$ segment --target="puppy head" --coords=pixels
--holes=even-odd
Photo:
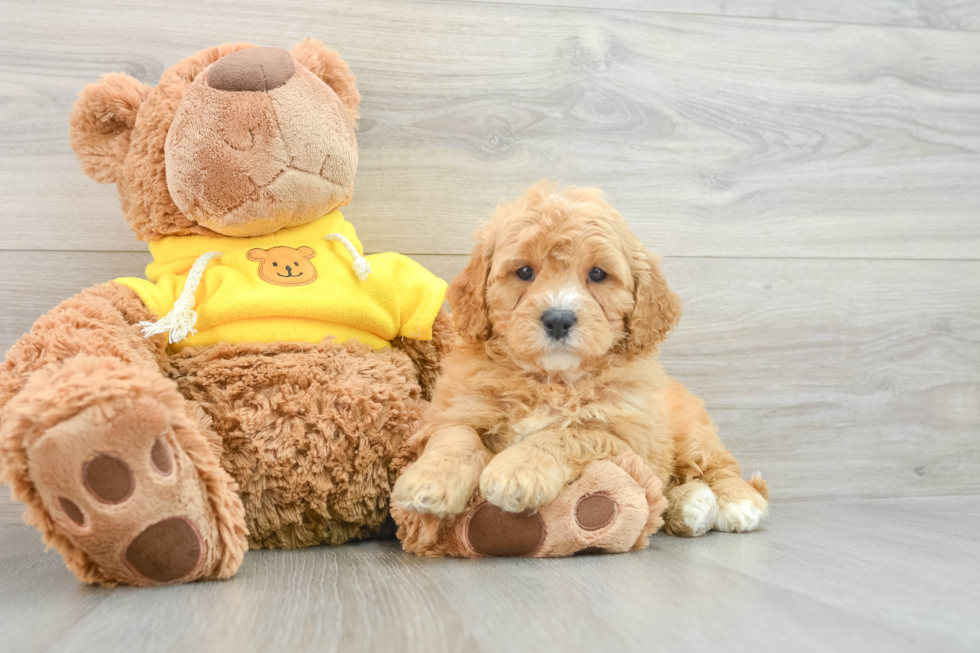
[[[568,371],[600,363],[615,351],[630,356],[654,349],[664,340],[681,316],[679,297],[669,290],[654,259],[629,229],[621,215],[610,206],[597,189],[572,188],[556,191],[544,182],[532,187],[521,201],[500,206],[491,222],[480,232],[468,267],[452,282],[448,294],[458,332],[471,343],[491,342],[525,368],[546,372]]]

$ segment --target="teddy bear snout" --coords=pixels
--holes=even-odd
[[[241,50],[223,57],[213,64],[208,72],[207,79],[208,85],[214,89],[233,92],[265,92],[283,86],[295,73],[295,64],[289,52],[281,48],[269,47],[258,47]]]
[[[276,48],[248,48],[221,57],[196,77],[182,98],[168,130],[164,151],[168,191],[176,207],[192,221],[222,235],[245,237],[265,234],[318,219],[349,200],[358,158],[352,118],[335,92],[301,63],[295,63],[289,52]]]

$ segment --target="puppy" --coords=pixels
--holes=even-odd
[[[417,461],[407,468],[394,487],[393,499],[406,509],[447,517],[461,512],[477,486],[487,501],[511,513],[536,509],[549,502],[592,461],[632,451],[642,456],[664,485],[669,504],[664,528],[673,535],[698,536],[713,528],[731,533],[755,530],[768,512],[766,484],[757,476],[746,482],[733,455],[722,445],[702,401],[666,375],[658,361],[658,346],[681,318],[680,300],[667,286],[656,261],[597,189],[570,188],[557,192],[543,182],[531,188],[520,202],[500,206],[494,218],[481,230],[469,264],[451,284],[448,294],[459,339],[435,388],[432,405],[417,436],[424,449]]]

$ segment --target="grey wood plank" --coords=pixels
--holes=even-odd
[[[761,469],[778,501],[813,498],[916,496],[980,493],[980,288],[980,263],[963,261],[894,261],[668,258],[664,264],[668,281],[684,300],[685,313],[677,330],[664,345],[662,359],[667,370],[705,400],[727,444],[736,452],[746,473]],[[0,296],[8,310],[0,312],[0,349],[5,350],[42,313],[81,288],[124,274],[139,274],[149,255],[132,253],[8,252],[0,261]],[[465,265],[466,257],[423,256],[417,260],[449,280]],[[32,266],[40,277],[25,281],[17,273]]]
[[[980,5],[972,0],[862,0],[858,2],[851,0],[741,0],[735,2],[719,0],[464,0],[497,4],[520,4],[576,8],[591,8],[723,16],[764,19],[810,21],[974,31],[980,30]],[[461,0],[441,0],[454,3]]]
[[[106,590],[79,586],[53,552],[43,553],[37,534],[25,526],[0,525],[0,639],[14,651],[290,650],[515,651],[561,650],[578,651],[688,650],[821,651],[970,651],[980,645],[980,630],[974,617],[980,606],[980,568],[962,563],[974,556],[979,539],[976,526],[963,527],[963,516],[980,510],[980,497],[777,504],[764,530],[748,535],[713,534],[694,540],[655,536],[649,550],[629,554],[540,561],[509,559],[470,561],[419,559],[401,552],[394,541],[289,551],[249,552],[238,576],[230,581],[167,588]]]
[[[22,523],[21,517],[23,510],[22,504],[13,501],[9,496],[9,489],[5,486],[0,486],[0,524],[18,524]]]
[[[926,258],[976,259],[980,250],[980,155],[980,41],[973,33],[600,10],[488,4],[364,3],[287,0],[268,12],[261,4],[172,2],[164,12],[155,3],[131,2],[123,13],[103,4],[9,0],[0,29],[0,249],[142,250],[122,221],[114,189],[98,187],[77,170],[67,145],[67,113],[79,89],[105,71],[122,70],[154,85],[163,70],[198,48],[234,39],[287,47],[306,33],[323,37],[349,60],[364,94],[359,185],[348,215],[378,248],[417,254],[464,254],[475,223],[503,197],[515,196],[540,177],[602,187],[643,238],[667,255]]]
[[[8,270],[8,276],[0,282],[0,350],[5,352],[41,315],[82,290],[124,276],[144,276],[144,267],[153,260],[148,252],[70,252],[38,251],[34,252],[12,251],[0,256],[0,269]]]

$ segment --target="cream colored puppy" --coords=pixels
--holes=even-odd
[[[696,536],[713,529],[742,532],[757,529],[767,514],[767,487],[761,479],[742,480],[737,460],[720,442],[702,401],[667,376],[658,361],[658,346],[680,319],[680,300],[669,290],[656,262],[598,190],[574,187],[557,192],[546,184],[537,184],[517,203],[503,205],[481,233],[468,266],[450,285],[449,298],[460,342],[446,363],[420,434],[426,445],[420,458],[404,472],[394,487],[393,499],[407,509],[446,517],[461,512],[477,486],[488,501],[507,511],[533,510],[550,501],[592,461],[632,450],[643,457],[664,485],[669,503],[665,529],[674,535]]]

